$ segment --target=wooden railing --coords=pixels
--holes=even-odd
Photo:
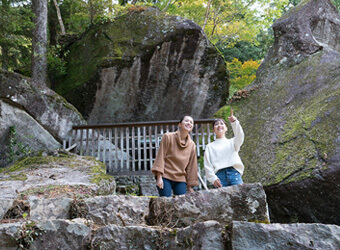
[[[116,175],[130,175],[151,174],[151,168],[159,147],[161,139],[164,133],[169,132],[175,132],[178,128],[178,121],[160,121],[156,122],[148,122],[126,123],[99,125],[90,125],[74,126],[72,130],[72,136],[66,141],[64,141],[64,149],[73,147],[77,154],[91,156],[95,157],[106,164],[108,173]],[[190,135],[195,143],[197,150],[197,156],[200,157],[207,144],[213,140],[212,125],[212,119],[199,119],[194,121],[194,128]]]

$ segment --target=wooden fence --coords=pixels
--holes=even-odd
[[[160,121],[156,122],[121,123],[117,124],[97,125],[90,125],[74,126],[72,130],[72,136],[66,141],[64,141],[64,149],[73,147],[76,152],[81,155],[93,156],[106,164],[108,173],[115,175],[141,175],[151,174],[151,168],[159,147],[161,139],[164,133],[169,132],[175,132],[178,128],[178,121]],[[197,151],[197,156],[200,157],[206,145],[213,140],[212,123],[213,119],[199,119],[194,121],[194,128],[190,135],[196,145]]]

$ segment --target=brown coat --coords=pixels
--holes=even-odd
[[[186,182],[189,187],[198,186],[197,163],[196,148],[194,143],[188,134],[186,141],[184,145],[180,143],[180,131],[169,133],[164,134],[160,144],[159,150],[156,157],[151,170],[155,177],[159,171],[164,178],[174,181],[179,182]]]

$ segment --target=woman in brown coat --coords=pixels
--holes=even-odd
[[[192,131],[194,123],[193,118],[189,116],[184,116],[179,123],[179,129],[175,132],[168,133],[164,134],[160,144],[159,150],[157,154],[151,170],[156,177],[156,184],[160,196],[171,197],[171,191],[173,191],[174,195],[186,194],[186,191],[190,192],[194,191],[192,187],[198,185],[197,166],[196,147],[189,134]]]

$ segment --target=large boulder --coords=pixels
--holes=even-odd
[[[139,8],[117,18],[113,21],[90,27],[80,40],[70,45],[67,60],[67,76],[55,86],[56,91],[67,98],[83,115],[91,123],[105,123],[153,120],[164,120],[179,119],[180,114],[190,114],[197,118],[207,118],[219,107],[228,95],[228,88],[229,82],[227,74],[225,61],[217,50],[208,40],[199,26],[190,20],[174,16],[169,16],[155,8]]]
[[[249,88],[251,95],[247,98],[231,104],[244,129],[246,137],[240,153],[246,167],[244,178],[245,182],[261,182],[265,187],[272,222],[314,222],[331,223],[340,225],[340,215],[337,211],[340,206],[339,192],[340,172],[340,78],[339,70],[340,66],[340,15],[329,0],[311,0],[303,2],[274,23],[273,27],[275,35],[275,43],[257,72],[257,77],[255,81]]]
[[[170,198],[164,197],[151,199],[150,204],[150,210],[147,219],[148,225],[160,225],[168,227],[184,227],[192,225],[198,222],[202,222],[210,220],[214,220],[223,225],[229,224],[232,220],[247,221],[265,222],[269,223],[268,211],[267,209],[266,196],[261,184],[245,184],[206,191],[196,192]]]
[[[81,114],[77,111],[73,105],[69,103],[62,97],[49,88],[43,85],[36,85],[31,79],[15,73],[0,70],[0,98],[19,107],[30,115],[56,139],[60,142],[67,137],[68,134],[73,125],[81,125],[86,123]]]
[[[15,158],[17,154],[27,154],[31,151],[38,151],[44,149],[50,150],[60,148],[61,144],[45,129],[31,116],[24,110],[10,103],[4,101],[0,99],[0,118],[1,116],[0,125],[0,167],[3,167],[9,164]]]
[[[28,78],[15,73],[0,70],[0,165],[1,168],[11,163],[16,153],[23,155],[23,153],[29,153],[30,151],[49,150],[60,148],[63,139],[66,139],[73,125],[78,125],[86,123],[79,112],[63,98],[47,87],[42,85],[37,85]]]

